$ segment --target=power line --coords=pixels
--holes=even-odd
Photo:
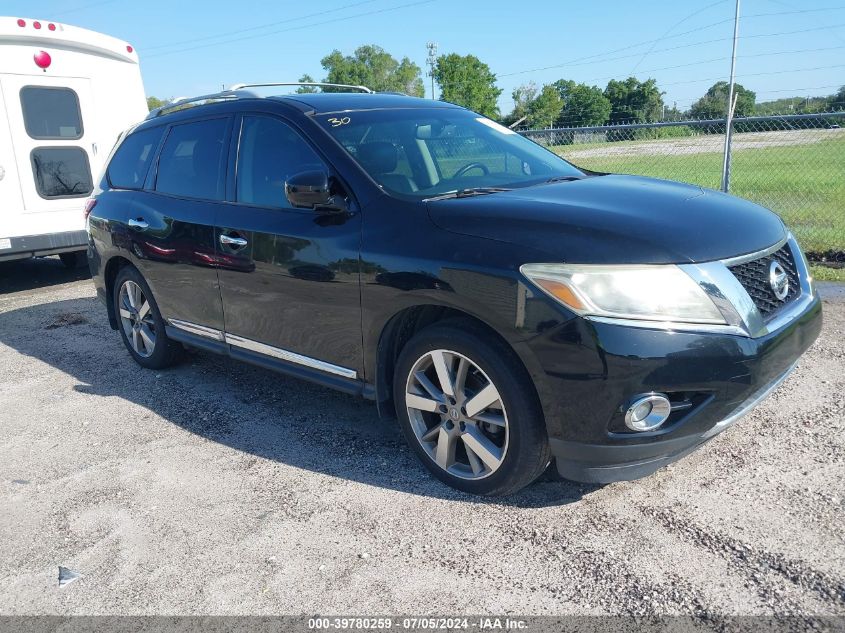
[[[793,9],[795,9],[794,5],[778,0],[769,0],[769,2],[775,4]],[[830,32],[836,39],[840,41],[845,42],[845,40],[837,33],[830,28],[829,27]],[[833,8],[819,9],[820,11],[839,10],[838,6],[837,8]]]
[[[677,26],[709,9],[724,3],[728,0],[720,0],[715,2],[693,12],[674,24],[664,32],[660,39],[666,38]],[[639,66],[652,51],[659,41],[656,41],[643,55],[637,63],[633,67],[630,74],[633,74]]]
[[[395,6],[367,12],[359,13],[284,29],[280,29],[255,35],[230,39],[218,42],[213,42],[159,53],[147,56],[147,58],[153,58],[176,54],[189,51],[237,42],[262,38],[281,33],[294,31],[321,26],[360,17],[364,17],[391,12],[403,9],[432,3],[439,0],[416,0],[418,1]]]
[[[177,46],[216,39],[269,28],[280,25],[307,19],[348,9],[380,1],[378,0],[361,0],[361,1],[326,10],[278,21],[231,31],[222,32],[217,34],[201,37],[148,47],[143,47],[143,50],[150,51]]]
[[[535,72],[570,66],[581,66],[590,63],[604,63],[612,61],[617,61],[637,56],[637,54],[594,60],[587,62],[580,61],[582,58],[568,62],[543,67],[524,70],[498,75],[498,77],[507,77]],[[753,39],[767,37],[776,37],[817,31],[829,28],[836,28],[845,26],[845,24],[839,24],[829,27],[825,26],[799,30],[743,36],[739,39]],[[727,41],[732,41],[733,38],[719,38],[717,39],[695,42],[667,48],[659,49],[652,52],[668,52],[702,45]]]

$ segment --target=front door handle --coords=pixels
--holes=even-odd
[[[142,229],[146,229],[149,225],[144,219],[139,217],[140,218],[132,218],[128,220],[128,226],[132,228]]]
[[[232,247],[241,248],[247,246],[248,241],[244,238],[221,234],[219,238],[221,244]]]

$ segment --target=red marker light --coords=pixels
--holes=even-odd
[[[35,53],[33,57],[35,62],[38,67],[46,70],[51,64],[52,58],[46,51],[40,51]]]
[[[33,23],[33,27],[36,29],[41,29],[41,23],[37,21],[34,21]]]
[[[26,21],[22,19],[18,19],[17,21],[17,25],[20,27],[25,27],[26,25]]]
[[[56,28],[55,24],[51,23],[48,24],[48,29],[51,31],[55,31],[56,29]]]
[[[132,53],[134,49],[133,48],[131,45],[127,45],[126,48],[126,49],[128,53]]]

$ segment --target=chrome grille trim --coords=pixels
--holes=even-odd
[[[765,320],[769,320],[799,297],[801,293],[801,288],[795,254],[788,243],[779,249],[757,258],[740,264],[736,264],[729,267],[730,272],[736,277],[749,294]],[[776,296],[770,284],[769,275],[773,262],[777,262],[785,272],[789,281],[787,296],[781,299]]]
[[[722,260],[720,261],[729,268],[735,266],[764,257],[776,252],[789,242],[792,237],[790,233],[788,235],[772,246],[762,250]]]
[[[697,264],[685,264],[678,266],[691,276],[708,295],[723,315],[728,325],[721,327],[725,333],[733,333],[753,338],[758,338],[782,329],[803,313],[813,302],[815,297],[807,261],[791,232],[787,238],[764,250],[724,260]],[[798,281],[799,291],[790,301],[771,313],[768,321],[744,286],[730,268],[774,254],[785,247],[789,247]],[[696,331],[713,332],[712,328],[696,327]],[[726,328],[733,328],[735,332],[728,332]]]

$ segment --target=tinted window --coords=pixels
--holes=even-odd
[[[31,159],[37,191],[42,198],[74,197],[90,194],[93,188],[90,168],[87,155],[81,148],[73,147],[53,147],[51,148],[37,148],[31,152]]]
[[[29,136],[35,139],[79,139],[83,134],[83,129],[78,98],[76,93],[68,88],[40,87],[28,86],[22,88],[20,94],[21,104],[26,130]]]
[[[274,207],[291,208],[285,196],[285,183],[291,176],[304,171],[325,170],[325,165],[298,133],[281,121],[267,117],[247,116],[243,120],[238,158],[237,179],[237,200],[242,203]]]
[[[122,142],[109,164],[108,171],[109,182],[114,188],[129,189],[141,189],[162,133],[162,128],[154,128],[132,134]]]
[[[495,187],[512,188],[533,186],[557,177],[580,177],[585,174],[558,156],[514,132],[490,120],[465,110],[438,108],[408,108],[404,109],[369,111],[353,111],[341,116],[326,114],[315,117],[375,181],[391,192],[422,198],[478,187]]]
[[[223,185],[224,141],[229,119],[213,119],[177,125],[171,128],[160,155],[156,185],[156,191],[181,196],[212,200],[223,200]]]

